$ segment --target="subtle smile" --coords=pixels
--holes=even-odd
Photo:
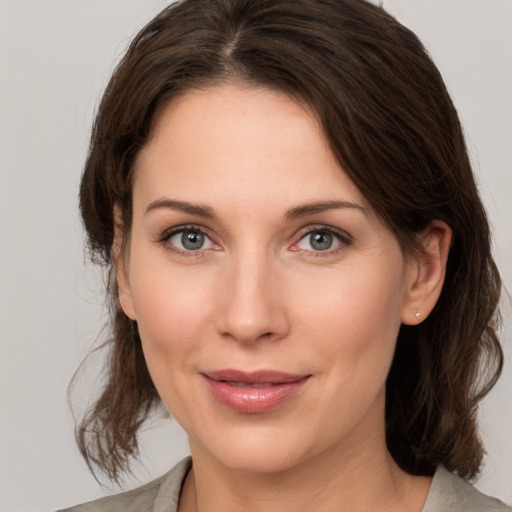
[[[287,402],[301,391],[311,375],[298,375],[275,371],[265,370],[254,372],[245,372],[237,370],[227,369],[229,370],[211,371],[205,372],[201,374],[213,396],[222,404],[238,412],[245,413],[263,413],[274,409]]]

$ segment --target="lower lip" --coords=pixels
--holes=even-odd
[[[294,382],[276,383],[269,387],[240,387],[231,385],[224,381],[218,381],[202,375],[214,397],[222,404],[235,411],[245,413],[261,413],[273,410],[283,405],[290,400],[300,392],[309,378],[309,375]]]

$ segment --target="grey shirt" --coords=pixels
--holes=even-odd
[[[191,466],[191,458],[186,458],[179,463],[168,473],[156,480],[130,491],[107,497],[88,503],[69,508],[59,512],[176,512],[183,482]],[[424,507],[422,512],[512,512],[512,510],[500,501],[489,497],[481,493],[462,479],[452,474],[440,466],[436,472]]]

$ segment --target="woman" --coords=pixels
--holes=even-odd
[[[484,496],[463,481],[476,476],[484,452],[476,430],[476,406],[499,376],[503,358],[494,328],[501,282],[490,253],[489,227],[474,182],[458,117],[439,74],[416,37],[378,7],[360,0],[184,0],[165,9],[136,38],[110,81],[99,109],[81,187],[81,210],[92,253],[110,268],[114,333],[108,378],[102,395],[78,428],[78,442],[87,462],[117,481],[137,449],[136,430],[161,402],[187,432],[192,456],[162,478],[137,490],[82,506],[78,510],[172,510],[185,511],[276,510],[406,510],[411,511],[508,510],[502,503]]]

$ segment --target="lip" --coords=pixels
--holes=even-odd
[[[200,373],[213,396],[222,404],[235,411],[245,413],[261,413],[273,410],[283,405],[299,393],[311,376],[307,374],[292,374],[284,372],[269,370],[263,370],[252,372],[247,372],[233,369],[217,370]]]

